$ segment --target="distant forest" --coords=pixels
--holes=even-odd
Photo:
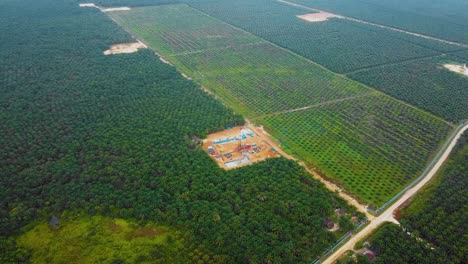
[[[228,172],[221,169],[198,147],[198,139],[212,132],[244,123],[243,119],[202,90],[194,83],[182,77],[175,69],[163,63],[148,49],[136,53],[107,56],[101,54],[113,44],[132,41],[131,36],[117,26],[106,16],[94,8],[80,8],[77,1],[31,0],[3,0],[0,4],[0,109],[0,236],[0,263],[25,263],[37,252],[17,245],[17,238],[26,232],[42,230],[44,223],[54,215],[62,219],[58,226],[69,226],[75,223],[63,223],[69,214],[121,218],[143,225],[148,222],[169,226],[180,233],[175,241],[184,241],[189,262],[214,263],[226,262],[277,263],[299,263],[313,260],[350,228],[349,218],[357,213],[294,162],[281,158]],[[348,227],[335,233],[326,230],[324,223],[330,217]],[[141,262],[165,259],[154,248],[152,255],[142,251]],[[339,219],[334,211],[338,207],[349,213]],[[113,259],[108,263],[122,263],[123,259]],[[104,234],[107,227],[95,234]],[[98,220],[86,220],[92,224]]]

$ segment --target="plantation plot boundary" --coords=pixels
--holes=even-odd
[[[268,6],[269,0],[259,0],[255,2],[240,0],[235,3],[222,1],[211,4],[200,2],[190,4],[191,6],[232,25],[243,29],[322,65],[328,69],[345,75],[349,78],[377,89],[393,97],[421,108],[449,121],[455,123],[462,119],[468,117],[464,112],[468,107],[463,105],[463,101],[468,101],[468,96],[463,95],[463,81],[460,85],[457,75],[437,77],[437,84],[432,88],[426,83],[435,77],[429,73],[427,67],[420,65],[439,58],[452,57],[468,58],[465,48],[453,45],[357,22],[334,19],[321,23],[308,23],[300,21],[296,18],[297,14],[302,14],[308,11],[303,8],[295,7],[274,1]],[[393,73],[392,66],[405,68],[407,64],[414,61],[416,67],[410,69],[412,77],[406,77],[408,70],[403,70],[404,79]],[[370,74],[364,77],[366,71],[373,72],[383,68],[390,69],[388,74],[384,71],[375,77]],[[392,84],[397,88],[389,87],[394,75],[399,85]],[[415,84],[422,82],[421,87],[409,83],[414,79]],[[438,66],[433,63],[434,68]]]
[[[411,61],[403,63],[386,65],[370,69],[360,71],[347,75],[348,77],[365,84],[374,87],[391,96],[398,98],[428,111],[441,117],[453,123],[457,123],[464,119],[468,118],[468,77],[463,74],[463,60],[453,55],[443,55],[435,57]],[[446,65],[453,65],[457,65],[458,72],[454,72],[446,68]]]
[[[146,42],[158,47],[157,52],[187,76],[191,77],[207,89],[212,91],[231,107],[250,118],[270,112],[298,108],[367,92],[369,88],[343,77],[337,75],[316,63],[247,32],[184,4],[177,5],[135,8],[128,13],[120,13],[110,14],[117,23],[128,29]],[[194,36],[181,27],[187,22],[180,20],[176,22],[161,18],[167,24],[162,23],[154,14],[167,13],[162,11],[174,12],[177,8],[184,12],[186,18],[190,16],[192,24],[195,16],[201,17],[205,21],[218,29],[222,26],[228,29],[227,32],[237,32],[244,39],[248,39],[251,43],[234,43],[239,37],[233,36],[234,44],[213,46],[210,42],[205,46],[201,45],[198,49],[187,48],[187,50],[179,50],[179,43],[175,43],[176,47],[172,50],[164,43],[165,39],[161,37],[162,28],[166,28],[172,32],[180,31],[182,35],[190,37],[184,41],[188,41]],[[158,32],[156,36],[142,32],[139,25],[131,20],[129,16],[141,21],[147,18],[157,25],[158,29],[150,28],[150,32]],[[233,43],[233,41],[224,38],[223,43]],[[225,69],[225,64],[233,63],[232,67]],[[203,43],[203,39],[199,38],[197,43]],[[214,67],[216,61],[221,62]],[[262,61],[262,66],[257,62]],[[220,35],[226,35],[220,31]]]
[[[358,19],[337,14],[334,14],[340,16],[345,19],[352,21],[370,25],[391,30],[402,33],[419,37],[436,41],[444,43],[458,46],[462,48],[468,48],[468,44],[465,43],[452,41],[431,36],[409,31],[407,30],[399,29],[394,27],[376,23],[371,22],[360,19]],[[322,10],[314,8],[309,7],[305,5],[299,4],[292,2],[284,0],[276,0],[279,2],[289,5],[306,9],[317,12],[327,12]]]
[[[358,97],[351,100],[337,102],[317,107],[294,112],[280,113],[263,117],[258,122],[264,125],[277,138],[282,142],[284,147],[293,151],[297,157],[319,173],[358,197],[361,202],[379,206],[395,195],[404,186],[408,184],[422,171],[435,150],[440,147],[453,127],[445,122],[427,116],[424,112],[414,111],[411,107],[401,104],[381,94],[371,94],[365,97]],[[414,125],[405,126],[406,122]]]
[[[463,48],[452,45],[401,33],[378,27],[349,20],[334,18],[322,22],[312,23],[296,18],[312,10],[296,7],[275,1],[263,0],[252,1],[240,0],[234,3],[223,1],[214,3],[202,2],[190,3],[191,6],[232,25],[245,30],[320,64],[333,71],[342,74],[360,69],[419,58],[431,57],[439,55],[443,52],[455,52]],[[319,15],[322,13],[314,13],[313,15]]]
[[[338,75],[320,65],[289,50],[278,46],[236,27],[186,5],[170,5],[172,6],[135,8],[128,12],[108,13],[116,22],[141,38],[188,77],[194,80],[213,93],[227,105],[268,128],[271,133],[281,139],[300,158],[307,161],[307,157],[314,155],[314,149],[330,142],[340,144],[337,150],[354,149],[353,154],[342,164],[338,164],[344,152],[326,152],[323,159],[332,161],[326,166],[340,165],[341,171],[354,170],[353,155],[360,155],[363,161],[371,153],[388,165],[380,173],[380,178],[393,185],[390,191],[382,194],[382,186],[371,192],[360,190],[349,190],[362,201],[376,205],[381,205],[414,177],[432,154],[441,144],[452,125],[441,118],[343,76]],[[278,136],[280,130],[291,120],[282,120],[271,125],[272,121],[288,115],[302,115],[311,111],[328,111],[329,121],[314,138],[306,138],[296,143],[289,132],[287,136]],[[352,120],[355,124],[354,138],[347,139],[340,137],[332,139],[326,137],[334,130],[344,131]],[[174,13],[183,12],[184,16],[178,16],[177,24],[173,20],[159,21],[156,14],[167,9]],[[184,18],[196,25],[200,16],[202,20],[214,27],[202,32],[198,26],[194,31],[183,26],[187,23]],[[394,139],[396,143],[387,148],[383,145],[377,150],[373,150],[367,145],[377,144],[376,140],[381,140],[387,138]],[[400,172],[399,180],[392,183],[392,174],[402,165],[398,163],[409,159],[414,158],[410,165],[404,165]],[[334,170],[318,164],[328,179],[339,178]],[[329,109],[331,105],[344,105],[351,108],[346,117],[340,114],[341,109]],[[297,144],[301,142],[308,144],[313,143],[317,139],[324,140],[310,149],[302,149]],[[289,126],[299,128],[309,122],[300,120]],[[356,121],[354,114],[362,115],[369,124]],[[304,92],[315,88],[322,93],[314,92],[316,97],[311,97]],[[168,32],[172,35],[172,42],[160,37]],[[213,41],[210,34],[215,27],[218,38]],[[317,161],[309,158],[308,166],[315,166]],[[386,109],[380,109],[377,102],[385,102]],[[367,184],[379,179],[367,177]],[[297,92],[287,89],[302,87]],[[410,150],[414,150],[417,156],[411,156]],[[313,135],[309,130],[300,133]],[[196,40],[195,47],[191,41],[195,36]],[[348,104],[357,104],[355,109]],[[306,83],[319,81],[314,85]],[[318,75],[325,79],[318,80]],[[365,170],[365,166],[357,170]],[[327,95],[323,91],[332,93]],[[391,109],[405,109],[395,111]]]

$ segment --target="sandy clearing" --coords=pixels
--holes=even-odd
[[[98,9],[100,8],[93,3],[82,3],[78,5],[81,7],[91,7],[98,8]]]
[[[113,8],[101,8],[102,13],[103,12],[107,12],[122,11],[128,11],[132,9],[129,7],[115,7]]]
[[[170,62],[166,60],[161,56],[159,56],[159,58],[163,63],[173,66]]]
[[[181,73],[182,76],[188,80],[192,80],[192,78],[183,73]]]
[[[128,11],[132,9],[129,7],[123,6],[125,7],[119,7],[105,8],[95,5],[97,4],[91,3],[81,3],[80,2],[79,7],[89,7],[96,8],[103,12],[123,11]]]
[[[203,140],[203,148],[217,163],[220,167],[228,170],[237,168],[266,160],[266,159],[279,157],[280,155],[275,148],[266,142],[264,135],[257,133],[248,126],[240,126],[232,128],[208,135],[206,139]]]
[[[155,51],[155,55],[157,55],[162,62],[171,66],[175,66],[172,64],[167,60],[159,53]]]
[[[342,18],[344,17],[335,14],[324,12],[321,12],[317,13],[312,13],[301,15],[297,15],[297,17],[306,21],[311,22],[321,22],[329,20],[331,18]]]
[[[111,46],[110,49],[107,50],[103,52],[105,54],[103,55],[123,54],[132,53],[136,52],[140,49],[145,48],[147,48],[146,45],[145,45],[140,42],[134,42],[136,43],[132,43],[116,44]]]
[[[141,41],[137,39],[137,42],[141,44],[144,48],[148,48],[148,46],[144,43]]]
[[[454,72],[468,76],[468,67],[465,63],[465,65],[445,64],[443,66],[447,69],[453,72]]]
[[[328,229],[329,232],[335,232],[339,230],[340,228],[339,224],[335,223],[334,222],[334,227],[332,229]]]

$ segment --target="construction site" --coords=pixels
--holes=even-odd
[[[254,130],[247,126],[239,126],[241,127],[227,128],[226,130],[209,135],[203,142],[203,149],[217,162],[219,166],[227,170],[236,168],[264,160],[268,158],[272,158],[279,157],[278,150],[266,141],[266,135],[258,133]]]

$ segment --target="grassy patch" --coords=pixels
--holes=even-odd
[[[184,246],[180,233],[163,226],[151,225],[140,227],[134,223],[123,219],[114,219],[98,216],[62,220],[57,228],[53,229],[46,221],[38,224],[17,239],[18,246],[31,250],[31,263],[119,263],[171,263],[188,261],[188,255],[178,254]]]

